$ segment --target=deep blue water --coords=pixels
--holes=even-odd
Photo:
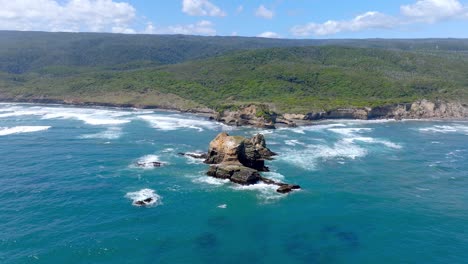
[[[271,131],[248,128],[231,128],[191,115],[155,111],[14,104],[0,104],[0,263],[467,263],[468,256],[468,123],[464,121],[347,121],[323,122],[314,126]],[[289,195],[278,194],[269,186],[242,187],[204,176],[207,166],[198,161],[177,155],[178,152],[205,151],[210,140],[225,129],[231,134],[250,136],[259,132],[265,133],[269,147],[280,154],[275,161],[268,162],[272,172],[265,175],[299,185],[304,188]],[[159,201],[147,208],[132,206],[133,198],[153,194]],[[166,162],[162,168],[138,168],[133,164],[140,160]]]

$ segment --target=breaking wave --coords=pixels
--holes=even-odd
[[[139,118],[147,122],[154,128],[159,130],[168,131],[176,130],[181,129],[192,129],[196,130],[200,132],[204,131],[206,129],[215,129],[220,127],[224,127],[225,125],[211,121],[192,118],[185,118],[179,115],[166,116],[150,115],[140,115]]]
[[[430,127],[422,128],[419,129],[420,132],[439,133],[445,134],[448,133],[456,133],[461,134],[468,135],[468,126],[459,124],[454,124],[450,125],[435,125]]]
[[[51,127],[49,126],[18,126],[14,127],[0,127],[0,136],[4,136],[13,134],[28,133],[42,131],[47,130]]]
[[[162,204],[162,197],[157,194],[154,190],[150,189],[143,189],[136,192],[130,192],[125,195],[125,197],[130,199],[133,200],[133,205],[138,206],[142,206],[137,202],[146,200],[150,199],[152,200],[146,203],[145,202],[145,206],[157,206]]]

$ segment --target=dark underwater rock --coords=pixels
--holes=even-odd
[[[135,164],[139,167],[146,168],[159,167],[163,166],[163,163],[161,162],[138,162]]]

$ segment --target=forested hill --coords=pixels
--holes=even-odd
[[[466,101],[468,90],[468,40],[454,39],[386,40],[380,39],[358,40],[297,40],[233,37],[210,37],[175,35],[133,35],[90,33],[57,33],[0,31],[0,99],[29,100],[44,99],[116,104],[145,105],[183,109],[206,107],[217,109],[245,103],[267,103],[280,112],[307,112],[311,110],[369,106],[413,101],[422,98]]]
[[[190,60],[222,55],[234,51],[278,47],[323,46],[329,45],[353,47],[387,49],[413,51],[438,52],[448,51],[464,53],[468,52],[468,40],[454,39],[389,40],[381,39],[353,40],[309,40],[275,39],[248,37],[212,37],[181,35],[137,35],[94,33],[61,33],[0,31],[0,70],[9,73],[20,73],[37,70],[45,67],[54,66],[120,66],[130,68],[178,63]]]

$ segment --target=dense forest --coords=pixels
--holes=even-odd
[[[450,39],[389,40],[383,39],[351,40],[298,40],[234,37],[211,37],[176,35],[134,35],[91,33],[55,33],[0,31],[0,98],[4,100],[22,100],[47,99],[83,102],[156,106],[181,109],[208,108],[216,109],[248,103],[266,103],[279,112],[304,112],[320,109],[331,109],[339,107],[361,107],[414,101],[421,98],[468,101],[468,40]]]

